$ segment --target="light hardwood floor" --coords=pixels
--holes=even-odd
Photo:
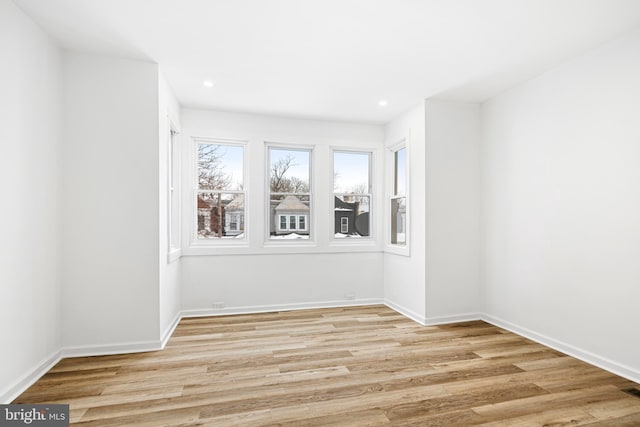
[[[293,426],[410,426],[562,426],[640,426],[640,399],[622,391],[639,385],[481,321],[426,327],[419,325],[382,305],[350,308],[308,310],[262,314],[182,319],[165,350],[148,353],[65,359],[17,399],[15,403],[70,403],[73,426],[257,426],[266,425]]]

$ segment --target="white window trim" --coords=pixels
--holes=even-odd
[[[384,234],[385,172],[385,145],[381,142],[354,141],[350,144],[346,141],[336,141],[334,145],[322,138],[308,137],[292,140],[282,136],[253,137],[237,131],[225,131],[214,134],[202,132],[191,132],[188,128],[183,130],[180,142],[182,173],[180,179],[182,190],[182,215],[181,230],[182,256],[275,255],[298,254],[381,253],[385,250]],[[244,144],[245,227],[246,233],[244,242],[233,239],[215,239],[192,242],[196,232],[197,211],[194,199],[193,183],[197,173],[197,156],[192,139],[223,144]],[[263,215],[268,206],[265,202],[269,199],[268,173],[269,169],[268,146],[290,150],[304,150],[311,151],[310,169],[311,183],[310,191],[312,211],[306,218],[305,225],[312,239],[279,240],[268,241],[269,229],[268,215]],[[371,152],[371,202],[372,206],[371,229],[372,238],[345,239],[334,241],[330,238],[334,233],[332,176],[334,168],[329,168],[333,161],[332,153],[334,149],[338,151]],[[327,219],[325,211],[331,215]]]
[[[317,246],[316,239],[316,226],[317,220],[314,206],[315,192],[315,181],[314,176],[316,156],[315,155],[316,145],[290,144],[277,142],[265,141],[264,146],[265,159],[264,182],[265,197],[264,202],[264,237],[263,248],[292,247],[313,247]],[[270,175],[271,167],[270,148],[292,151],[298,151],[309,152],[309,201],[310,212],[307,222],[305,231],[309,231],[309,239],[270,239],[270,222],[271,218],[270,205],[271,194],[270,187]],[[313,222],[313,226],[309,229],[309,220]],[[278,222],[275,227],[280,227]],[[277,194],[285,194],[283,193],[274,193]]]
[[[279,231],[293,231],[291,232],[300,231],[307,231],[307,226],[308,220],[307,222],[308,215],[304,215],[296,214],[293,215],[289,214],[278,214],[278,219],[277,223]],[[296,224],[295,228],[291,228],[291,217],[295,218],[295,224]],[[301,229],[299,225],[300,223],[300,219],[304,219],[304,223],[305,227]],[[282,228],[282,221],[283,217],[285,219],[285,223],[288,227]]]
[[[169,123],[167,135],[168,136],[167,147],[167,219],[167,263],[172,263],[181,257],[181,236],[182,220],[181,216],[182,206],[182,193],[181,189],[182,173],[180,134],[177,127],[167,115],[167,122]]]
[[[192,254],[194,249],[196,250],[204,248],[245,248],[249,247],[249,240],[251,231],[247,225],[249,223],[250,201],[248,197],[250,193],[248,171],[249,158],[248,151],[248,140],[221,138],[211,137],[191,136],[189,161],[190,167],[189,180],[191,188],[188,206],[189,206],[190,220],[187,225],[189,232],[188,236],[189,242],[188,246],[189,250],[187,254]],[[197,239],[197,218],[198,214],[196,204],[198,191],[197,184],[198,175],[197,156],[197,147],[199,143],[203,143],[238,146],[243,148],[243,191],[216,190],[211,192],[216,193],[230,194],[233,193],[240,194],[244,194],[245,230],[243,239],[226,239],[222,238],[206,239]]]
[[[393,144],[386,147],[386,168],[385,179],[386,183],[385,212],[384,216],[385,220],[385,252],[406,256],[410,256],[411,228],[411,200],[410,165],[411,161],[410,144],[407,143],[408,138],[405,138]],[[405,241],[405,245],[400,245],[391,243],[391,200],[400,197],[406,197]],[[403,148],[406,150],[405,181],[406,185],[405,194],[394,194],[395,178],[395,153]]]
[[[330,195],[331,199],[329,205],[331,210],[330,213],[332,220],[330,221],[329,242],[329,247],[373,247],[377,246],[377,230],[376,223],[378,216],[376,201],[376,194],[377,192],[375,176],[375,167],[377,155],[377,150],[371,147],[358,147],[330,146],[331,165],[331,170],[332,176],[335,169],[335,158],[334,154],[337,152],[360,154],[369,154],[369,193],[360,196],[369,196],[369,214],[370,212],[369,236],[363,236],[356,238],[335,238],[335,208],[334,197],[348,194],[334,192],[332,188]]]
[[[348,217],[341,217],[340,222],[340,227],[341,231],[340,232],[344,234],[344,233],[348,233],[349,226],[348,221]],[[345,228],[346,226],[346,230],[344,230]]]

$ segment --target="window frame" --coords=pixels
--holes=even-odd
[[[315,145],[299,144],[289,144],[277,142],[265,141],[264,146],[265,169],[264,172],[264,189],[265,193],[264,206],[264,236],[263,247],[268,248],[294,246],[306,247],[311,246],[316,246],[316,216],[314,198],[315,200],[315,178],[314,180]],[[287,195],[304,194],[309,196],[309,215],[302,215],[307,217],[304,230],[309,232],[309,239],[272,239],[270,233],[271,215],[270,206],[272,194],[277,195]],[[309,193],[272,193],[270,184],[271,180],[271,149],[279,150],[309,152]],[[280,219],[281,215],[287,217],[287,226],[290,227],[290,218],[291,214],[279,214],[278,221],[274,226],[279,227]],[[314,224],[309,228],[309,220]],[[301,214],[295,214],[298,223],[298,218]],[[292,230],[287,227],[286,231]]]
[[[331,183],[334,187],[335,157],[335,153],[360,154],[367,154],[369,157],[369,163],[368,178],[369,184],[368,193],[357,196],[369,197],[369,236],[362,236],[355,238],[335,238],[335,197],[340,196],[349,196],[353,194],[349,193],[338,193],[331,189],[330,212],[330,230],[329,246],[333,247],[348,246],[346,247],[361,246],[371,247],[376,245],[377,235],[376,223],[378,206],[376,206],[375,170],[376,158],[376,150],[369,147],[355,147],[331,146],[330,149],[332,182]]]
[[[387,195],[385,203],[385,252],[393,253],[399,255],[410,256],[411,227],[410,222],[411,215],[410,202],[411,204],[410,189],[410,147],[405,138],[395,143],[386,147],[387,166],[386,181]],[[391,224],[392,216],[391,212],[393,201],[401,198],[405,198],[405,244],[392,243],[392,238],[391,234],[392,230]],[[405,148],[405,193],[396,193],[397,179],[397,174],[396,153]]]
[[[191,169],[190,178],[191,196],[189,202],[191,217],[191,221],[189,225],[189,248],[226,247],[248,247],[250,238],[251,231],[249,226],[250,202],[249,180],[248,169],[249,160],[248,153],[248,140],[212,137],[192,136],[190,147],[190,163]],[[232,238],[222,238],[200,239],[197,234],[198,218],[197,197],[200,193],[241,194],[244,196],[244,221],[238,221],[239,226],[241,222],[245,225],[244,237],[240,239]],[[243,169],[242,173],[243,183],[243,190],[203,190],[199,189],[198,173],[198,144],[209,144],[241,147],[243,151],[242,162]]]
[[[171,120],[169,120],[168,130],[167,153],[167,259],[167,263],[172,263],[181,257],[181,224],[182,220],[181,215],[182,200],[181,181],[182,175],[180,134],[177,128]]]

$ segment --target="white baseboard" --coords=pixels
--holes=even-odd
[[[161,339],[161,349],[165,348],[168,341],[173,334],[180,321],[182,318],[181,312],[177,312],[173,321],[172,322],[168,327],[163,335]]]
[[[32,371],[25,375],[13,385],[0,392],[0,404],[9,404],[38,380],[62,359],[61,351],[57,351],[40,362]]]
[[[423,316],[405,307],[387,299],[385,299],[384,304],[393,310],[409,318],[422,325],[426,325],[426,318]]]
[[[109,344],[105,345],[73,346],[63,347],[61,351],[62,358],[96,356],[156,351],[164,349],[168,341],[182,317],[179,311],[163,334],[160,340],[134,342]]]
[[[345,307],[384,304],[383,299],[371,298],[369,299],[343,300],[317,302],[284,304],[274,305],[266,305],[229,307],[218,309],[199,309],[183,310],[180,317],[195,317],[216,316],[245,314],[287,311],[311,309]]]
[[[491,315],[485,314],[481,314],[481,319],[487,322],[539,343],[583,361],[640,384],[640,371],[574,346],[544,335]]]
[[[425,320],[425,325],[431,326],[436,325],[455,323],[466,322],[471,321],[480,320],[481,318],[480,314],[476,313],[465,313],[456,315],[446,316],[427,317]]]
[[[74,346],[64,347],[61,349],[62,358],[79,357],[98,356],[120,354],[145,352],[161,350],[162,349],[161,340],[155,341],[146,341],[123,343],[119,343],[100,345]]]

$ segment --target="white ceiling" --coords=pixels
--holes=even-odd
[[[481,101],[555,66],[564,60],[640,26],[640,0],[206,0],[13,0],[21,8],[67,49],[102,53],[157,62],[183,106],[286,116],[375,123],[384,123],[430,96],[471,101]],[[214,87],[204,88],[203,80],[212,80]],[[386,108],[378,105],[380,99],[388,100]]]

